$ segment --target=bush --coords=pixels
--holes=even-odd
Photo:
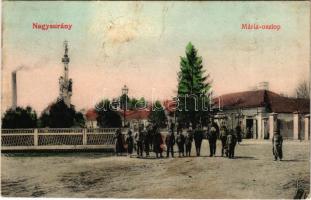
[[[2,119],[2,128],[8,128],[12,129],[21,128],[36,128],[37,126],[37,115],[35,111],[30,107],[29,106],[25,108],[19,107],[18,107],[14,110],[15,109],[10,109],[6,111],[3,118]]]

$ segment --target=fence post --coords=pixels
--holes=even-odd
[[[82,132],[83,134],[83,145],[87,145],[87,132],[85,128],[84,127]]]
[[[38,146],[38,129],[34,129],[34,146]]]

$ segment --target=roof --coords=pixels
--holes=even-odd
[[[139,120],[148,119],[148,118],[150,114],[150,110],[148,109],[143,109],[141,110],[127,110],[125,113],[125,115],[126,119],[130,120],[132,119]],[[119,111],[119,112],[122,117],[124,116],[124,114],[122,110]]]
[[[177,105],[176,101],[172,100],[165,100],[164,102],[163,100],[163,105],[164,109],[168,111],[169,112],[174,112],[176,109],[176,105]]]
[[[272,112],[281,113],[291,113],[295,112],[304,113],[309,113],[310,111],[310,100],[308,99],[301,99],[284,97],[280,96],[282,97],[277,97],[270,99],[270,110],[271,108]]]
[[[87,111],[85,115],[86,119],[89,121],[95,121],[97,118],[97,114],[95,109],[92,108],[88,110]]]
[[[233,93],[222,95],[214,99],[214,103],[218,105],[218,104],[225,109],[247,108],[258,107],[262,107],[266,106],[265,95],[266,91],[268,94],[266,95],[271,96],[277,96],[277,94],[263,90],[258,90],[256,91],[249,91]]]
[[[213,100],[215,104],[223,109],[228,109],[251,108],[264,107],[269,108],[271,112],[282,113],[291,113],[296,112],[305,113],[309,113],[310,99],[301,99],[285,97],[270,91],[266,90],[257,90],[255,91],[249,91],[233,93],[222,95],[218,97]]]

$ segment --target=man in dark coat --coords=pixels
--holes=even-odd
[[[126,139],[127,148],[127,152],[129,156],[130,155],[133,153],[134,141],[132,134],[132,132],[129,128],[128,133],[128,135]]]
[[[242,143],[242,134],[241,121],[239,121],[237,127],[236,125],[236,129],[235,132],[236,130],[236,134],[238,145],[241,141]]]
[[[221,156],[224,156],[226,145],[227,135],[228,131],[226,126],[227,125],[223,124],[220,130],[220,138],[222,145],[222,151]]]
[[[147,133],[149,141],[148,140],[149,144],[149,150],[152,150],[153,148],[153,139],[155,130],[154,130],[152,125],[150,123],[147,127]]]
[[[117,155],[121,155],[122,151],[123,153],[124,148],[123,144],[123,140],[122,135],[120,127],[116,132],[114,138],[116,140],[116,144],[115,149]]]
[[[283,139],[282,137],[278,131],[276,131],[273,136],[272,140],[273,150],[273,154],[275,159],[274,159],[275,161],[279,158],[281,161],[283,157],[282,150]]]
[[[191,154],[192,142],[193,138],[192,133],[192,128],[190,127],[187,132],[186,136],[185,137],[185,142],[186,152],[186,156],[189,156],[189,158]]]
[[[181,134],[182,132],[182,125],[179,123],[177,126],[177,133]]]
[[[182,156],[180,155],[184,156],[184,149],[185,141],[185,137],[182,133],[182,130],[179,130],[177,133],[176,142],[178,146],[179,156],[180,157]]]
[[[201,144],[202,144],[203,136],[203,131],[201,129],[197,128],[196,129],[194,132],[194,136],[193,137],[195,142],[196,154],[198,156],[200,156]]]
[[[135,139],[137,147],[137,156],[139,157],[143,157],[143,134],[142,127],[139,127],[139,129],[137,133],[136,131],[135,138]]]
[[[175,132],[175,123],[171,121],[171,122],[169,130],[170,129],[169,131],[174,134]]]
[[[156,158],[160,157],[159,156],[159,154],[162,159],[163,155],[162,157],[163,147],[163,141],[162,136],[160,132],[159,128],[156,127],[155,129],[153,144],[154,151],[156,154]]]
[[[215,156],[216,152],[216,148],[217,136],[217,130],[215,126],[216,125],[212,125],[211,129],[210,130],[209,136],[208,137],[210,149],[210,157]]]
[[[143,132],[143,141],[144,149],[146,153],[146,156],[149,156],[150,147],[149,140],[150,140],[149,137],[148,132],[146,128],[144,128],[142,132]]]
[[[175,143],[175,137],[173,132],[169,132],[171,133],[167,133],[169,134],[167,135],[165,140],[167,148],[167,159],[169,156],[169,152],[171,152],[171,156],[174,157],[174,151],[173,147]]]
[[[226,144],[228,151],[228,156],[230,159],[234,158],[235,148],[237,142],[237,138],[234,133],[233,130],[230,130],[228,136],[227,134],[227,139]]]

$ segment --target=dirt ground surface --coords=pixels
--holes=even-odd
[[[296,180],[300,180],[308,187],[310,176],[309,151],[309,143],[296,141],[284,141],[284,161],[273,161],[271,141],[244,140],[241,144],[236,146],[236,159],[231,159],[220,157],[220,143],[219,140],[215,157],[209,157],[208,142],[204,140],[201,157],[194,157],[194,146],[192,150],[193,157],[161,159],[155,159],[152,153],[151,158],[141,159],[124,156],[116,157],[101,153],[80,153],[25,155],[14,156],[2,154],[1,172],[2,196],[19,197],[85,197],[138,198],[267,198],[293,198],[296,190]]]

